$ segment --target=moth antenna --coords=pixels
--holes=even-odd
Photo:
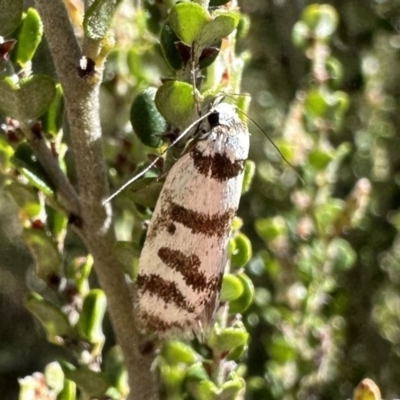
[[[264,135],[277,151],[285,162],[292,168],[304,186],[305,183],[299,172],[297,170],[294,165],[291,164],[283,154],[279,148],[273,141],[264,131],[258,123],[246,113],[238,108],[238,111],[245,115]]]
[[[169,150],[180,140],[193,128],[200,122],[204,119],[210,115],[215,111],[212,109],[205,114],[197,119],[191,124],[181,133],[179,135],[170,145],[143,170],[129,180],[124,184],[116,191],[102,202],[103,206],[113,199],[115,197],[130,185],[142,176],[152,168],[161,158],[165,153]]]
[[[193,42],[191,48],[191,76],[193,92],[193,96],[196,110],[198,116],[200,116],[201,115],[199,103],[198,103],[196,95],[197,90],[196,85],[196,72],[195,57],[194,59],[195,53],[195,42]]]

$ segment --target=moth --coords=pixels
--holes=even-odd
[[[155,332],[161,337],[201,335],[211,324],[218,305],[223,273],[227,260],[232,221],[236,214],[241,194],[245,162],[248,156],[249,146],[249,133],[246,125],[238,116],[235,106],[220,102],[208,117],[209,126],[205,133],[200,135],[184,155],[180,157],[169,172],[152,216],[143,248],[140,256],[137,281],[137,306],[139,322],[143,330]]]

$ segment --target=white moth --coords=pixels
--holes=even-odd
[[[227,249],[230,236],[232,221],[236,214],[241,194],[245,162],[248,156],[249,146],[249,135],[246,125],[240,120],[233,105],[223,103],[216,106],[208,118],[210,127],[175,164],[169,172],[154,211],[140,258],[137,282],[137,302],[139,322],[144,330],[156,332],[160,337],[169,336],[189,336],[201,334],[212,322],[218,303],[223,273],[227,260]]]

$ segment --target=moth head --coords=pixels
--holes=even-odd
[[[230,127],[240,122],[240,120],[236,111],[236,106],[226,103],[221,103],[214,107],[214,112],[208,116],[208,120],[211,129],[217,126],[222,125]]]

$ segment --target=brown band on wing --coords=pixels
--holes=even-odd
[[[215,236],[221,238],[226,237],[230,232],[232,220],[236,214],[236,209],[231,208],[221,214],[207,215],[206,214],[191,210],[171,201],[168,210],[168,216],[174,221],[180,223],[191,230],[195,234],[201,233],[208,237]]]
[[[190,153],[192,159],[195,167],[199,173],[208,177],[210,175],[211,178],[221,182],[225,181],[238,176],[239,174],[243,172],[244,166],[244,160],[237,160],[233,161],[225,154],[215,153],[213,156],[209,155],[205,156],[198,149],[194,148]]]
[[[200,258],[194,254],[188,256],[178,250],[171,249],[166,247],[162,247],[156,252],[165,265],[181,274],[186,284],[192,288],[196,292],[203,292],[210,289],[210,284],[211,282],[200,268],[201,264]]]
[[[142,292],[141,295],[148,291],[152,295],[161,299],[167,304],[173,303],[178,309],[184,310],[190,313],[194,313],[196,307],[188,301],[177,286],[175,282],[167,280],[158,275],[154,274],[142,274],[138,275],[137,282],[138,290]]]
[[[153,313],[151,313],[141,310],[140,315],[140,319],[147,329],[156,331],[160,332],[164,332],[173,329],[184,331],[184,326],[178,322],[174,321],[175,322],[168,322],[159,317]]]

